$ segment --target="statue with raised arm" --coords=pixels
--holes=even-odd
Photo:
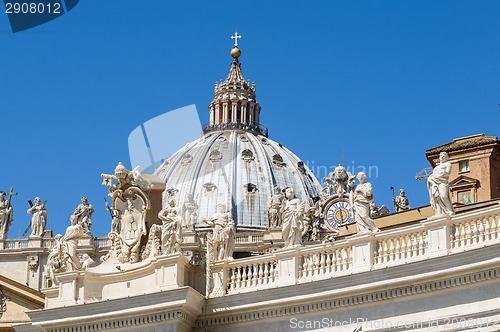
[[[92,205],[88,203],[88,201],[86,197],[81,197],[81,204],[78,205],[73,214],[70,218],[75,218],[78,224],[81,225],[85,232],[86,233],[90,233],[90,228],[92,224],[92,215],[94,212],[93,206]]]
[[[285,199],[282,205],[282,237],[284,241],[284,247],[298,245],[302,245],[302,231],[304,227],[304,222],[305,204],[299,199],[295,197],[293,188],[288,187],[285,191]]]
[[[178,213],[176,206],[174,197],[169,196],[167,201],[168,206],[161,210],[158,214],[159,219],[162,220],[162,228],[161,235],[162,251],[164,255],[170,255],[179,252],[181,252],[180,245],[183,241],[182,234],[182,220]]]
[[[271,198],[271,200],[268,206],[268,211],[269,223],[270,227],[277,227],[281,225],[281,217],[280,210],[284,199],[284,195],[283,195],[279,186],[275,186],[274,189],[274,194]]]
[[[0,192],[0,239],[4,239],[7,238],[7,234],[13,220],[13,210],[8,200],[5,200],[5,194],[2,192]]]
[[[31,224],[32,233],[31,233],[30,237],[42,237],[45,233],[47,213],[44,204],[40,202],[40,197],[35,197],[33,206],[30,207],[27,211],[27,213],[32,215]]]
[[[395,198],[393,198],[394,206],[396,212],[399,212],[411,209],[410,204],[409,206],[409,201],[408,197],[405,196],[405,191],[402,189],[399,190],[399,195]]]
[[[372,187],[371,183],[365,181],[366,179],[366,174],[363,172],[358,172],[357,177],[359,183],[350,194],[350,202],[353,212],[354,218],[356,225],[358,233],[371,233],[380,231],[376,226],[371,216],[371,203],[373,202]]]
[[[432,174],[428,178],[427,183],[430,199],[430,203],[436,215],[453,215],[455,212],[450,199],[449,184],[448,182],[451,171],[451,163],[448,161],[449,157],[446,152],[441,152],[439,156],[440,163],[434,168]]]
[[[231,212],[227,210],[225,204],[221,203],[217,205],[217,211],[211,218],[204,218],[204,222],[211,226],[213,231],[211,235],[207,239],[212,252],[208,255],[215,260],[222,261],[220,260],[234,259],[232,257],[235,245],[235,227]]]

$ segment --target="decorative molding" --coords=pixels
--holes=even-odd
[[[248,322],[252,322],[258,319],[274,319],[277,317],[301,314],[306,314],[311,312],[315,312],[381,301],[431,292],[454,287],[461,286],[483,281],[500,278],[500,268],[496,268],[474,273],[465,274],[449,278],[442,279],[380,291],[367,293],[330,300],[311,303],[280,307],[264,310],[257,310],[253,309],[249,312],[232,315],[226,315],[218,317],[207,317],[196,322],[196,327],[201,327],[239,323]]]
[[[0,286],[0,318],[2,317],[3,313],[7,311],[7,307],[6,302],[8,299],[3,293],[1,285]]]
[[[165,312],[126,318],[103,321],[104,322],[92,322],[85,324],[77,324],[67,327],[62,328],[60,327],[46,328],[46,332],[63,332],[86,331],[94,331],[127,327],[138,326],[144,326],[153,323],[172,321],[182,321],[190,326],[194,326],[195,320],[193,317],[182,311],[178,310]],[[143,327],[137,329],[143,329]]]

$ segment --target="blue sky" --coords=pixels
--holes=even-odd
[[[342,163],[356,171],[371,165],[376,205],[386,204],[392,209],[390,186],[405,188],[412,207],[429,204],[425,182],[413,179],[416,172],[429,165],[425,158],[426,149],[449,142],[454,138],[480,133],[498,137],[500,113],[500,1],[255,1],[249,2],[219,1],[177,1],[85,0],[60,18],[24,32],[12,33],[6,15],[0,12],[0,113],[1,119],[0,190],[6,190],[13,185],[19,196],[12,198],[16,216],[8,237],[17,238],[30,221],[27,200],[37,196],[48,200],[49,228],[61,234],[69,224],[69,217],[84,194],[95,207],[93,235],[104,236],[110,228],[110,219],[102,201],[108,190],[101,185],[100,173],[112,173],[119,160],[129,167],[127,140],[129,133],[140,124],[167,111],[195,103],[203,123],[208,122],[207,105],[211,102],[214,82],[225,78],[230,66],[231,35],[237,30],[243,37],[240,41],[242,69],[246,78],[256,82],[258,100],[262,107],[261,122],[269,128],[269,136],[293,151],[314,169],[323,166],[329,168]]]

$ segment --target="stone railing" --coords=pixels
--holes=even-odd
[[[6,239],[2,241],[3,243],[3,248],[2,247],[0,243],[0,249],[17,249],[21,249],[28,248],[28,240],[26,239]]]
[[[374,258],[374,265],[382,265],[399,264],[401,261],[406,262],[413,260],[417,260],[424,257],[428,250],[427,235],[427,231],[422,223],[411,227],[389,231],[382,232],[375,235]]]
[[[263,242],[263,238],[264,238],[263,234],[249,233],[238,233],[236,234],[235,243],[238,244],[259,243]]]
[[[263,135],[263,136],[268,137],[268,129],[263,125],[259,123],[255,122],[248,122],[244,123],[238,122],[231,122],[229,123],[210,124],[205,124],[202,129],[203,134],[213,131],[224,130],[230,129],[231,130],[239,129],[240,130],[244,130],[252,132]]]
[[[209,297],[215,297],[278,287],[343,276],[349,274],[384,268],[475,249],[500,243],[500,204],[478,211],[467,211],[452,217],[432,217],[415,224],[371,234],[356,234],[337,242],[308,246],[299,246],[284,248],[273,253],[249,258],[214,263],[209,267],[213,282],[208,292]]]
[[[452,221],[450,227],[450,247],[452,252],[458,252],[466,250],[476,246],[482,246],[493,241],[499,240],[500,234],[499,214],[498,211],[487,215],[483,214],[474,215],[468,218],[459,217]]]

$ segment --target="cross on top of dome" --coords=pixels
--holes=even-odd
[[[231,36],[231,39],[234,39],[234,46],[237,47],[238,45],[238,39],[242,38],[241,34],[240,36],[236,31],[235,34]]]

